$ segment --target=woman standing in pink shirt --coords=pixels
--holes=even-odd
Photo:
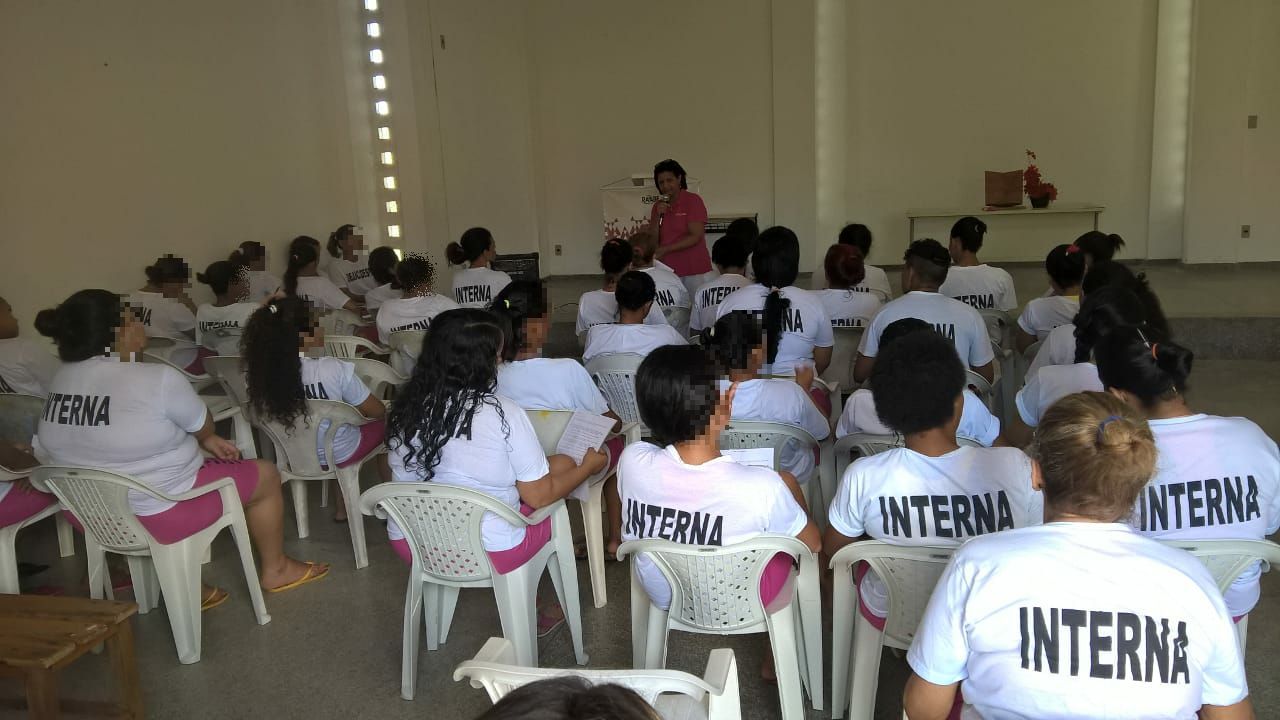
[[[687,174],[676,160],[666,159],[654,166],[654,182],[662,198],[652,206],[649,228],[657,232],[660,244],[654,257],[666,264],[679,276],[691,295],[700,287],[715,278],[710,256],[705,241],[706,206],[699,195],[688,191]]]

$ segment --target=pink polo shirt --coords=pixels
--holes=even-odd
[[[707,223],[707,212],[701,196],[683,189],[678,195],[662,220],[660,225],[659,246],[665,246],[673,244],[687,233],[689,223]],[[706,273],[712,271],[712,263],[705,242],[701,242],[691,247],[669,253],[661,258],[662,262],[670,266],[675,273],[681,277]],[[651,211],[651,223],[658,223],[656,208]]]

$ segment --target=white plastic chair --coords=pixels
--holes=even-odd
[[[141,614],[151,611],[163,595],[180,663],[187,664],[199,662],[201,655],[201,564],[214,539],[224,528],[230,528],[238,549],[257,623],[261,626],[269,621],[253,557],[242,505],[232,478],[224,478],[177,495],[163,494],[127,476],[91,468],[41,466],[30,476],[36,488],[54,493],[84,526],[91,598],[113,598],[110,576],[106,571],[105,552],[126,555],[133,579],[134,593]],[[164,501],[178,502],[217,492],[221,498],[222,514],[212,525],[174,544],[161,544],[142,526],[129,505],[128,494],[130,490]]]
[[[187,372],[183,367],[169,360],[170,355],[162,350],[144,350],[142,354],[143,361],[164,364],[178,371],[188,382],[196,392],[200,391],[214,384],[215,380],[207,374],[197,375]]]
[[[882,646],[909,649],[935,586],[954,550],[950,547],[926,546],[898,546],[875,540],[866,540],[847,545],[833,556],[830,563],[833,573],[832,606],[832,718],[843,718],[845,707],[849,706],[851,720],[870,720],[874,712]],[[862,616],[858,601],[853,569],[858,561],[865,561],[884,583],[888,593],[888,612],[883,633]]]
[[[484,493],[430,482],[418,483],[390,482],[370,488],[359,499],[360,512],[393,521],[401,528],[412,554],[403,621],[401,697],[412,700],[415,694],[420,620],[424,621],[428,651],[433,651],[446,641],[461,588],[492,587],[504,637],[512,643],[516,664],[536,668],[538,660],[536,609],[536,592],[542,573],[548,569],[572,637],[577,664],[584,665],[589,661],[584,650],[577,579],[568,512],[562,500],[547,506],[526,517]],[[514,525],[532,526],[551,516],[553,533],[548,543],[523,565],[503,575],[496,571],[483,547],[480,524],[487,511]]]
[[[866,327],[833,327],[834,341],[833,349],[830,363],[821,376],[823,380],[832,383],[838,383],[840,387],[852,390],[858,386],[853,377],[853,371],[857,355],[857,351]]]
[[[391,359],[391,365],[398,372],[407,376],[411,375],[422,347],[426,331],[422,330],[407,330],[389,333],[388,344],[392,352]]]
[[[744,542],[722,547],[682,545],[659,539],[628,541],[619,546],[618,555],[648,556],[671,586],[671,605],[664,611],[654,606],[631,565],[631,585],[633,660],[635,667],[655,669],[665,667],[668,632],[673,629],[687,632],[724,635],[768,632],[777,674],[780,703],[784,720],[800,720],[805,717],[802,688],[808,690],[814,710],[823,710],[822,633],[817,560],[808,547],[792,536],[765,534]],[[761,602],[758,584],[767,563],[780,551],[799,560],[800,567],[767,608]]]
[[[1275,566],[1280,567],[1280,544],[1266,540],[1201,540],[1169,539],[1160,541],[1166,545],[1184,550],[1196,556],[1210,571],[1220,591],[1225,592],[1243,572],[1256,563],[1261,562],[1262,572],[1268,572]],[[1235,626],[1242,657],[1245,653],[1249,617],[1247,613]]]
[[[592,376],[612,411],[625,423],[635,423],[635,439],[650,434],[640,419],[635,391],[635,379],[636,373],[644,357],[633,353],[616,353],[597,356],[585,364],[587,371]]]
[[[848,466],[852,461],[851,454],[855,452],[861,457],[868,457],[889,450],[906,446],[904,438],[897,434],[883,435],[867,433],[852,433],[835,441],[832,451],[834,459],[834,472],[837,484],[843,476]]]
[[[982,317],[992,343],[1003,349],[1009,349],[1013,347],[1013,324],[1009,316],[1005,311],[997,309],[978,309],[979,313]]]
[[[992,383],[984,377],[971,369],[966,369],[966,387],[974,393],[993,414],[997,413]]]
[[[384,400],[389,400],[392,396],[395,389],[408,381],[408,377],[404,376],[397,372],[388,364],[371,358],[352,358],[347,361],[355,365],[355,373],[370,390],[375,397]]]
[[[354,312],[342,308],[329,311],[320,316],[319,324],[326,335],[344,335],[349,336],[353,334],[355,329],[364,323],[362,317]]]
[[[362,337],[352,335],[326,334],[324,338],[325,354],[331,357],[346,359],[352,359],[360,357],[359,353],[362,349],[376,355],[387,355],[391,349],[382,347]]]
[[[811,452],[815,447],[819,449],[820,458],[815,467],[817,478],[815,499],[813,475],[797,478],[806,501],[810,506],[816,519],[820,515],[825,519],[827,506],[834,496],[838,479],[835,474],[835,466],[832,454],[832,444],[829,440],[818,441],[807,431],[799,426],[777,422],[732,420],[719,438],[719,449],[767,448],[773,451],[773,470],[782,471],[781,462],[783,447],[793,440],[800,445],[800,452]]]
[[[741,720],[741,711],[736,660],[732,649],[712,649],[702,678],[675,670],[564,670],[531,668],[517,665],[514,648],[510,642],[502,638],[490,638],[473,659],[462,663],[454,670],[454,681],[469,680],[473,688],[484,688],[492,702],[496,703],[512,691],[526,684],[566,675],[582,677],[593,684],[618,684],[635,691],[666,720],[701,718],[708,720]]]
[[[291,488],[299,539],[309,537],[309,514],[307,502],[307,482],[336,480],[349,512],[348,523],[357,570],[368,566],[367,548],[363,518],[349,511],[357,506],[360,497],[359,474],[364,463],[385,451],[384,443],[346,467],[339,467],[334,460],[333,442],[341,425],[359,426],[372,422],[352,406],[338,401],[309,399],[307,403],[307,418],[297,417],[290,428],[273,419],[257,418],[258,423],[273,443],[282,479]],[[330,423],[321,441],[328,466],[322,466],[317,453],[318,426],[326,419]]]
[[[0,528],[0,593],[19,594],[18,563],[15,546],[17,533],[24,528],[51,516],[55,517],[60,556],[68,557],[74,554],[74,539],[71,526],[61,514],[62,505],[55,503],[49,507],[18,523]],[[34,435],[46,401],[38,396],[16,393],[0,393],[0,439],[11,444],[28,444]],[[27,477],[31,474],[32,468],[15,469],[0,465],[0,482],[11,482]]]
[[[683,336],[687,337],[689,334],[689,327],[691,308],[680,306],[672,306],[661,309],[663,313],[668,325],[672,326]]]
[[[240,356],[213,356],[205,359],[204,363],[207,374],[217,382],[223,391],[223,396],[201,396],[209,408],[215,422],[227,419],[232,421],[234,439],[244,458],[251,459],[260,457],[250,414],[246,379],[242,369]]]

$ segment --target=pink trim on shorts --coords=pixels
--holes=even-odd
[[[766,606],[773,602],[783,588],[795,566],[793,557],[786,553],[776,553],[766,565],[760,579],[759,590],[762,604]]]
[[[346,468],[364,459],[380,444],[384,441],[386,425],[384,418],[359,426],[360,434],[360,442],[351,456],[345,461],[338,463],[339,467]]]
[[[1238,624],[1241,620],[1248,616],[1248,613],[1238,616],[1233,617],[1232,620],[1234,624]]]
[[[358,325],[355,330],[355,336],[368,340],[377,345],[381,346],[376,325]]]
[[[512,548],[501,551],[490,551],[486,553],[498,574],[504,575],[522,566],[545,546],[551,536],[551,516],[541,522],[532,526],[527,526],[524,541]],[[412,554],[406,539],[390,540],[392,548],[406,565],[412,565]],[[533,514],[534,508],[522,502],[520,510],[521,514],[527,517]]]
[[[40,492],[33,487],[21,488],[13,484],[0,502],[0,527],[7,527],[24,521],[52,505],[58,503],[56,497],[49,493]]]
[[[830,397],[827,391],[821,387],[812,387],[809,392],[810,395],[814,400],[824,417],[828,417],[831,415],[832,405]]]
[[[860,614],[878,630],[883,631],[886,623],[886,619],[873,613],[863,600],[862,594],[859,592],[858,597]],[[864,577],[870,569],[866,562],[858,562],[855,567],[854,574],[854,578],[855,586],[860,587],[862,581]]]
[[[162,544],[171,544],[187,538],[213,524],[222,515],[223,509],[219,493],[210,493],[198,498],[183,501],[160,513],[137,517],[141,524]],[[193,488],[207,485],[223,477],[232,477],[242,504],[249,502],[260,480],[257,462],[253,460],[230,461],[208,458],[198,472]]]
[[[216,352],[210,349],[200,346],[197,350],[196,358],[188,365],[184,369],[185,372],[194,375],[204,375],[206,372],[203,363],[206,358],[216,356]]]
[[[606,440],[604,444],[604,448],[608,458],[607,471],[613,471],[617,466],[620,456],[625,444],[625,438],[621,436],[616,436]]]

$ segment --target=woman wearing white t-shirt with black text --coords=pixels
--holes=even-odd
[[[395,482],[435,482],[482,492],[526,515],[560,500],[606,464],[605,454],[588,449],[581,466],[565,455],[545,456],[530,421],[517,403],[496,393],[497,365],[504,343],[501,322],[488,311],[463,308],[444,312],[432,322],[411,379],[400,388],[387,419],[387,442]],[[482,543],[495,570],[502,575],[522,566],[550,540],[552,517],[534,526],[515,526],[496,516],[486,515],[482,523]],[[412,553],[399,527],[388,521],[388,534],[394,550],[409,565]],[[538,618],[539,636],[561,623],[563,614],[550,609]]]
[[[575,332],[580,342],[585,343],[586,334],[593,326],[618,322],[620,315],[615,293],[618,282],[622,275],[628,271],[633,258],[633,249],[626,239],[610,238],[603,244],[600,255],[600,265],[604,275],[601,289],[586,292],[580,296]],[[652,306],[643,320],[645,325],[666,325],[667,321],[659,308]]]
[[[1050,251],[1045,260],[1045,268],[1050,280],[1051,294],[1031,300],[1018,318],[1014,337],[1016,350],[1021,353],[1037,341],[1046,339],[1054,328],[1071,323],[1080,306],[1081,283],[1085,272],[1083,255],[1077,246],[1059,245]]]
[[[837,244],[851,247],[859,251],[864,261],[864,278],[852,288],[854,292],[872,294],[883,304],[888,302],[894,297],[887,274],[882,268],[866,264],[864,260],[870,256],[873,238],[870,230],[865,224],[851,223],[842,228],[837,239]],[[820,290],[831,287],[825,273],[814,273],[812,280],[813,290]]]
[[[333,284],[344,291],[352,299],[362,303],[365,294],[377,285],[362,257],[364,249],[362,230],[354,225],[344,224],[330,234],[326,248],[330,258],[326,268],[328,277]]]
[[[385,433],[386,405],[372,394],[356,374],[353,363],[334,357],[311,357],[324,348],[324,333],[316,321],[316,312],[298,298],[287,297],[273,300],[253,314],[244,332],[242,350],[249,403],[256,417],[275,421],[298,432],[310,431],[306,400],[317,399],[340,401],[352,406],[372,422],[357,427],[342,425],[332,441],[338,467],[345,467],[364,458],[382,443]],[[330,421],[324,420],[314,426],[317,454],[322,466],[327,466],[323,443]],[[334,521],[345,522],[348,514],[340,491],[335,506]],[[389,480],[385,456],[378,457],[378,470]]]
[[[654,308],[656,289],[653,277],[641,271],[627,271],[617,282],[615,296],[619,311],[619,322],[592,326],[587,332],[583,354],[584,364],[597,356],[622,353],[646,355],[659,346],[688,344],[687,339],[671,326],[666,324],[649,324],[645,321]]]
[[[976,217],[965,217],[958,220],[950,231],[949,252],[954,263],[939,290],[941,294],[963,302],[979,310],[994,309],[1009,312],[1016,310],[1018,306],[1014,285],[1010,274],[1003,269],[982,263],[977,258],[988,226]]]
[[[371,314],[375,314],[384,302],[388,300],[402,298],[402,290],[396,279],[396,269],[400,260],[392,247],[383,245],[373,249],[369,254],[368,263],[369,272],[376,286],[366,292],[364,296],[364,300],[367,311]]]
[[[20,326],[8,302],[0,297],[0,393],[20,393],[47,398],[49,386],[60,365],[59,361],[51,355],[43,344],[20,336]]]
[[[194,340],[196,307],[187,292],[190,286],[190,269],[182,258],[166,254],[144,269],[148,281],[143,287],[128,295],[125,302],[133,311],[143,326],[147,337],[173,340],[174,346],[166,351],[167,360],[188,372],[197,375],[203,374],[203,360],[209,353],[200,351]]]
[[[864,328],[878,312],[883,303],[878,294],[857,290],[867,275],[861,251],[851,245],[837,244],[829,248],[824,259],[823,267],[827,282],[827,289],[816,291],[831,320],[832,326],[840,328]]]
[[[248,278],[243,268],[228,261],[216,261],[208,266],[205,272],[196,274],[198,281],[209,286],[215,297],[214,302],[201,304],[196,311],[196,342],[219,356],[232,356],[240,354],[240,339],[250,316],[260,306],[260,302],[248,302],[249,287]]]
[[[446,248],[446,257],[451,264],[466,264],[466,268],[454,273],[452,287],[454,299],[462,308],[487,308],[495,296],[512,280],[508,273],[491,269],[490,264],[496,256],[496,244],[490,231],[480,226],[465,231],[458,242],[452,242]]]
[[[284,591],[326,576],[328,564],[295,561],[284,554],[281,482],[276,466],[263,460],[242,460],[233,443],[217,436],[207,408],[180,373],[163,364],[139,362],[147,338],[142,325],[116,294],[103,290],[79,290],[55,309],[42,310],[35,323],[42,334],[54,338],[64,365],[52,381],[51,394],[34,443],[35,456],[44,464],[97,468],[131,476],[157,490],[173,496],[230,476],[244,508],[248,529],[259,554],[258,568],[262,587],[271,592]],[[161,543],[171,544],[202,530],[222,516],[221,500],[217,492],[173,504],[131,492],[129,500],[140,522]],[[225,601],[228,593],[205,585],[201,608],[208,609]],[[201,449],[213,457],[203,458]]]
[[[1100,340],[1094,351],[1104,387],[1148,419],[1158,453],[1155,476],[1139,495],[1130,523],[1142,534],[1163,539],[1215,540],[1222,539],[1259,540],[1280,531],[1280,454],[1275,441],[1253,422],[1243,417],[1224,417],[1194,412],[1185,396],[1193,359],[1193,352],[1140,327],[1127,326],[1116,329]],[[1244,572],[1224,594],[1227,610],[1237,619],[1248,614],[1258,600],[1260,569],[1256,564]]]
[[[261,243],[254,241],[245,241],[229,256],[228,261],[237,266],[243,267],[247,277],[248,287],[248,300],[256,303],[260,302],[280,291],[283,283],[282,279],[266,270],[266,249]]]
[[[656,292],[655,297],[655,305],[661,310],[678,332],[686,335],[689,331],[688,321],[680,322],[672,315],[680,308],[690,309],[692,305],[690,291],[685,285],[685,279],[677,275],[667,267],[656,264],[655,255],[658,248],[658,238],[656,234],[641,230],[630,237],[629,242],[633,251],[631,269],[649,274],[654,280]]]
[[[729,295],[741,288],[751,284],[746,272],[749,252],[745,239],[738,234],[726,233],[713,244],[711,252],[712,261],[718,273],[716,278],[698,288],[692,295],[689,328],[690,334],[696,334],[714,325],[719,305]]]
[[[327,278],[319,275],[318,268],[319,257],[318,241],[306,236],[299,236],[291,242],[287,267],[283,282],[283,288],[286,295],[300,297],[322,313],[339,309],[360,313],[360,306],[344,291]]]
[[[415,254],[405,257],[399,264],[396,271],[398,283],[402,289],[403,297],[385,301],[379,309],[376,318],[378,341],[385,346],[393,333],[414,330],[426,330],[433,318],[445,311],[458,308],[458,304],[448,297],[434,292],[435,267],[429,257]],[[398,354],[394,358],[397,371],[407,375],[412,370],[412,366],[404,366]]]
[[[1034,486],[1044,494],[1045,524],[972,539],[959,548],[938,581],[906,659],[914,672],[903,695],[906,715],[913,720],[942,720],[951,712],[958,690],[963,690],[966,717],[1140,720],[1147,718],[1249,720],[1253,718],[1241,652],[1226,608],[1209,571],[1193,556],[1141,536],[1124,522],[1155,469],[1158,452],[1145,419],[1117,399],[1103,393],[1081,393],[1064,398],[1048,411],[1036,432]]]

